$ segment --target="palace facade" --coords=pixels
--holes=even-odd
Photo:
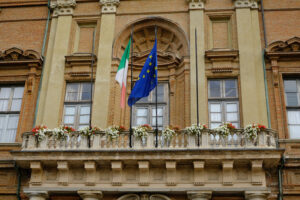
[[[300,2],[296,0],[50,0],[0,0],[0,200],[24,199],[35,200],[213,200],[295,200],[300,198]],[[126,46],[133,33],[133,42],[128,74],[126,97],[130,94],[131,76],[136,81],[146,59],[153,46],[157,29],[158,78],[157,95],[153,92],[132,106],[132,126],[148,124],[155,128],[157,117],[158,135],[152,130],[143,138],[132,135],[128,130],[130,126],[130,107],[120,108],[121,90],[115,79],[116,73]],[[103,131],[98,131],[88,136],[78,131],[58,136],[56,128],[63,124],[79,130],[89,126],[91,120],[92,125],[104,129],[113,125],[120,125],[128,128],[115,138],[110,137]],[[244,128],[251,123],[264,124],[267,128],[259,132],[257,137],[249,138],[244,133]],[[187,134],[185,128],[196,123],[197,119],[209,127],[198,134]],[[226,122],[230,122],[237,128],[225,136],[213,129]],[[40,138],[31,133],[32,128],[43,124],[53,131]],[[170,138],[165,138],[161,131],[169,125],[178,126],[182,129]]]

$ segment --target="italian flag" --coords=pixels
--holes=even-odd
[[[117,73],[115,79],[120,85],[121,89],[121,108],[124,108],[125,106],[126,87],[127,79],[128,65],[129,61],[130,49],[131,43],[131,39],[130,39],[127,45],[125,50],[118,68]]]

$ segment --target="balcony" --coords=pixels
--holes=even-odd
[[[79,132],[72,132],[64,139],[57,140],[53,134],[49,133],[40,141],[38,141],[36,136],[29,132],[23,134],[22,151],[57,151],[92,150],[128,150],[132,149],[137,150],[174,150],[205,149],[276,149],[276,140],[277,134],[272,130],[268,129],[259,133],[257,138],[252,140],[245,137],[241,129],[231,132],[229,136],[225,137],[212,130],[205,130],[200,136],[196,135],[190,135],[183,131],[179,132],[172,139],[164,139],[160,131],[157,136],[153,131],[148,133],[148,137],[143,138],[131,136],[131,148],[129,139],[130,137],[130,132],[122,132],[118,137],[113,139],[104,132],[96,132],[93,136],[89,137],[81,135]]]

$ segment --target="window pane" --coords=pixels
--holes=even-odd
[[[8,99],[10,96],[11,88],[1,88],[0,93],[0,98],[3,98]]]
[[[146,108],[137,108],[137,116],[147,116],[148,112],[148,109]]]
[[[237,128],[239,128],[239,124],[237,123],[231,123]]]
[[[21,107],[22,100],[20,99],[16,100],[13,100],[12,103],[11,107],[11,111],[20,111]]]
[[[6,129],[7,121],[6,123],[7,115],[0,115],[0,131],[2,129]]]
[[[80,110],[80,114],[82,115],[86,115],[85,114],[87,115],[90,114],[90,107],[88,106],[81,106]]]
[[[75,107],[71,107],[67,106],[69,107],[65,107],[65,115],[75,115],[75,109],[76,111]]]
[[[69,83],[71,84],[67,84],[67,88],[66,101],[75,101],[77,100],[79,85],[78,83]]]
[[[74,124],[74,116],[65,116],[64,119],[64,124]]]
[[[137,125],[140,125],[147,124],[147,118],[143,117],[137,117]]]
[[[296,80],[285,80],[284,83],[285,92],[297,92]]]
[[[0,100],[0,111],[7,111],[8,109],[8,100]]]
[[[81,100],[90,100],[91,98],[91,84],[89,83],[83,83],[82,85],[82,89]]]
[[[18,123],[19,115],[10,115],[8,120],[8,124],[7,128],[10,129],[17,129]]]
[[[227,121],[232,122],[234,121],[238,121],[238,114],[236,113],[227,113],[226,116]]]
[[[210,126],[211,129],[219,127],[221,124],[222,123],[211,123]]]
[[[237,97],[237,91],[236,80],[225,80],[225,97]]]
[[[300,125],[300,111],[288,111],[288,124],[292,124],[296,125],[294,124]]]
[[[83,115],[85,116],[80,116],[79,124],[80,123],[81,124],[85,124],[89,123],[89,115]]]
[[[210,104],[210,112],[221,112],[221,105],[219,104]]]
[[[213,121],[216,122],[214,121],[220,122],[221,120],[221,113],[211,113],[210,115],[211,121]]]
[[[287,102],[287,106],[298,106],[298,99],[297,95],[298,97],[297,93],[286,93]]]
[[[289,125],[289,130],[290,138],[299,139],[300,139],[300,125]]]
[[[209,83],[210,93],[209,91],[210,97],[221,97],[221,84],[220,80],[210,80]]]
[[[226,111],[229,112],[237,112],[237,104],[235,103],[230,104],[232,103],[228,104],[226,104]]]
[[[163,117],[159,117],[157,118],[158,126],[162,126],[163,124]],[[155,126],[156,126],[156,117],[152,117],[152,125]]]
[[[22,98],[23,97],[23,93],[24,89],[23,87],[17,87],[14,89],[14,93],[13,98]]]
[[[157,101],[159,102],[163,102],[164,100],[164,84],[158,84],[157,88],[157,92],[158,96]],[[154,89],[150,92],[153,94],[152,98],[152,102],[155,102],[156,101],[155,97],[156,99],[156,91],[155,91],[156,89]]]
[[[159,108],[158,106],[157,110],[157,114],[158,116],[162,116],[163,114],[163,108]],[[156,108],[154,107],[152,107],[152,116],[156,116]]]

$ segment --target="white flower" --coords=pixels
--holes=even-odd
[[[168,140],[172,139],[175,134],[175,131],[174,130],[169,128],[168,126],[167,128],[166,128],[162,131],[162,135],[164,139]]]
[[[119,132],[120,134],[118,127],[116,126],[112,126],[108,127],[105,131],[105,133],[111,138],[109,139],[114,139],[119,137]]]
[[[136,126],[138,127],[133,127],[133,133],[135,137],[141,137],[139,138],[145,137],[149,136],[148,135],[149,128],[145,126]]]
[[[197,124],[193,124],[192,126],[186,128],[186,130],[188,134],[201,135],[204,129],[207,129],[206,125],[202,124],[198,124],[198,127]]]

